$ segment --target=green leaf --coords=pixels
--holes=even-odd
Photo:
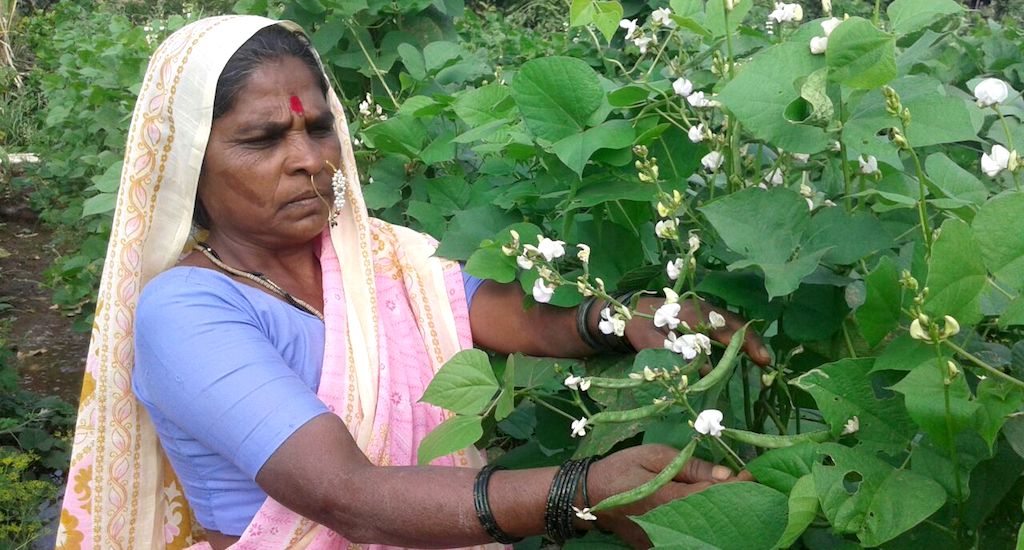
[[[990,377],[983,380],[977,386],[977,402],[980,406],[977,420],[978,430],[991,450],[999,433],[1007,419],[1008,415],[1017,412],[1024,403],[1024,394],[1020,387],[1005,381]]]
[[[925,162],[925,169],[928,175],[926,182],[933,193],[967,203],[981,205],[988,198],[988,190],[972,173],[959,166],[942,152],[930,155]]]
[[[975,324],[981,317],[979,300],[987,282],[987,272],[982,260],[985,248],[981,247],[968,226],[960,220],[950,219],[942,224],[940,236],[933,244],[926,285],[930,291],[923,307],[926,313],[935,316],[951,315],[963,325]],[[980,247],[983,254],[977,254]]]
[[[602,33],[609,42],[616,31],[623,14],[623,9],[619,1],[585,0],[573,0],[570,10],[570,23],[572,27],[594,24]]]
[[[492,84],[464,92],[459,94],[452,106],[456,114],[471,127],[477,127],[498,120],[505,120],[513,104],[510,100],[511,96],[508,87],[496,84]]]
[[[1024,290],[1024,193],[1010,192],[992,198],[980,208],[972,223],[973,231],[985,266],[1000,280],[1009,285],[1014,290]]]
[[[974,415],[979,407],[978,403],[971,401],[971,394],[963,375],[953,378],[950,384],[945,384],[948,374],[945,359],[938,365],[939,359],[935,359],[930,363],[923,364],[908,374],[898,383],[890,388],[903,394],[906,409],[911,418],[939,445],[949,449],[954,445],[956,434],[972,424]]]
[[[753,6],[753,0],[741,0],[733,2],[733,9],[727,13],[727,19],[724,7],[724,2],[719,0],[714,0],[706,2],[706,28],[711,31],[714,36],[718,37],[735,32]]]
[[[800,478],[794,485],[788,499],[788,521],[785,531],[774,547],[781,548],[787,548],[795,543],[817,516],[820,507],[813,476],[808,474]]]
[[[456,213],[442,239],[436,255],[445,258],[459,260],[467,260],[484,239],[490,238],[499,230],[521,219],[493,206],[481,206],[460,211]]]
[[[480,350],[468,349],[457,353],[439,370],[428,386],[421,400],[460,414],[469,415],[479,414],[492,400],[499,387],[486,353]]]
[[[912,338],[906,333],[902,333],[889,343],[882,355],[876,359],[873,372],[885,370],[910,371],[927,362],[934,362],[936,358],[934,347],[921,341]]]
[[[907,34],[918,30],[928,25],[939,17],[962,12],[963,8],[955,0],[897,0],[888,6],[886,11],[892,25],[893,31],[899,35]]]
[[[500,243],[491,243],[476,250],[469,258],[465,266],[465,272],[477,278],[492,280],[502,283],[512,282],[516,278],[517,268],[515,259],[504,254]]]
[[[871,89],[879,87],[887,83],[897,76],[895,60],[895,40],[893,36],[879,30],[868,20],[858,17],[851,17],[836,28],[829,37],[829,44],[825,55],[829,70],[829,75],[832,80],[855,89]]]
[[[634,131],[630,122],[626,120],[610,120],[588,130],[566,137],[552,145],[551,149],[568,167],[581,176],[588,160],[598,149],[617,149],[629,147],[633,144],[634,136]]]
[[[803,284],[792,293],[784,310],[782,327],[784,334],[799,342],[810,342],[827,340],[840,329],[849,311],[842,288],[831,285]]]
[[[760,483],[784,493],[791,493],[799,480],[810,474],[812,465],[817,459],[816,443],[805,442],[793,446],[769,450],[746,464],[746,468]]]
[[[811,73],[800,88],[800,98],[789,105],[786,111],[786,118],[791,121],[818,126],[823,128],[827,127],[834,115],[834,107],[833,103],[827,94],[827,80],[828,72],[827,68],[821,68]]]
[[[856,435],[861,446],[870,451],[880,450],[895,453],[902,451],[915,430],[912,422],[906,412],[902,399],[897,396],[881,399],[876,396],[869,374],[873,364],[873,359],[843,359],[811,370],[789,382],[811,394],[834,434],[839,434],[848,420],[855,416],[859,419],[859,430]]]
[[[470,447],[483,435],[482,424],[482,416],[466,416],[456,415],[441,423],[422,440],[417,453],[419,465],[426,465],[436,459]]]
[[[940,484],[952,499],[959,502],[967,500],[970,495],[969,483],[973,468],[981,461],[989,458],[991,454],[985,443],[976,431],[967,430],[959,433],[955,439],[956,460],[954,462],[951,448],[939,445],[928,436],[921,437],[915,445],[910,457],[912,471],[926,476]],[[959,468],[959,487],[957,480]]]
[[[422,52],[413,45],[407,43],[403,43],[397,46],[397,51],[406,69],[413,78],[417,80],[422,80],[427,77],[425,62]]]
[[[580,132],[586,127],[587,120],[602,104],[604,93],[596,72],[583,60],[567,57],[556,56],[530,60],[523,64],[512,83],[511,92],[527,126],[537,137],[554,142]]]
[[[870,346],[875,347],[892,331],[898,328],[902,312],[902,290],[899,284],[899,273],[897,267],[891,258],[883,257],[876,267],[865,279],[867,293],[865,302],[856,311],[856,316],[858,327]]]
[[[94,196],[87,198],[83,203],[82,217],[98,214],[103,214],[113,211],[116,203],[117,197],[117,193],[101,193]]]
[[[787,523],[786,496],[773,489],[756,483],[739,482],[714,485],[702,491],[658,507],[633,519],[647,534],[656,548],[667,547],[697,549],[729,549],[742,548],[746,550],[771,549],[784,531]]]
[[[786,110],[794,100],[800,99],[800,80],[824,66],[825,62],[822,56],[811,55],[806,44],[800,41],[789,41],[764,50],[753,56],[736,76],[721,91],[718,98],[729,111],[758,138],[789,151],[809,153],[815,153],[826,149],[830,142],[828,135],[822,128],[790,122],[786,116]]]
[[[495,407],[495,420],[500,421],[506,418],[512,413],[515,408],[515,364],[514,356],[510,356],[505,362],[505,367],[502,378],[502,388],[497,400]]]
[[[942,487],[930,479],[906,470],[899,470],[861,450],[844,447],[838,444],[830,443],[821,445],[821,452],[835,465],[813,464],[813,475],[822,510],[835,530],[841,533],[855,533],[864,546],[877,546],[897,536],[920,522],[942,507],[946,499],[946,492]]]
[[[123,161],[119,161],[112,164],[104,171],[102,175],[92,177],[93,186],[96,190],[102,193],[116,193],[119,187],[120,181],[120,177],[123,166]]]
[[[755,259],[738,261],[727,266],[730,271],[749,267],[759,267],[765,275],[765,285],[769,298],[788,295],[797,289],[801,281],[816,270],[821,259],[828,250],[820,250],[812,253],[805,253],[792,261],[773,262]]]
[[[852,265],[871,253],[894,246],[893,241],[877,218],[867,212],[848,213],[844,208],[824,208],[815,213],[809,224],[804,241],[803,248],[809,250],[830,249],[822,259],[826,262],[839,265]]]
[[[449,65],[462,56],[462,47],[455,43],[446,41],[435,41],[426,45],[423,50],[423,56],[427,73],[434,73]]]
[[[789,259],[798,245],[810,218],[806,203],[798,193],[783,187],[773,188],[767,191],[752,187],[728,195],[707,204],[699,209],[706,217],[729,248],[746,257],[773,262],[783,262]]]
[[[373,125],[363,130],[363,134],[368,144],[385,153],[396,153],[414,159],[426,144],[427,135],[425,126],[422,120],[411,116],[397,116]]]
[[[1017,296],[1006,308],[999,316],[998,321],[998,326],[1003,329],[1012,326],[1019,326],[1024,325],[1024,296]]]
[[[621,87],[609,93],[608,98],[609,103],[614,107],[624,107],[636,104],[645,100],[649,97],[650,92],[646,87],[630,84]]]

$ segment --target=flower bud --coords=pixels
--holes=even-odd
[[[922,326],[920,319],[914,319],[911,324],[909,331],[912,338],[926,342],[930,342],[930,338],[926,330]]]
[[[772,386],[777,376],[777,371],[770,371],[772,372],[765,373],[761,375],[761,383],[763,387],[768,387]]]
[[[957,320],[951,316],[947,315],[943,317],[945,322],[943,332],[943,338],[948,338],[960,332],[960,326]]]

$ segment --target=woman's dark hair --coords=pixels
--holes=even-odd
[[[318,84],[321,92],[326,97],[328,86],[311,46],[304,35],[287,29],[280,25],[271,25],[258,31],[229,58],[219,77],[214,97],[213,120],[217,119],[233,109],[237,95],[246,84],[250,76],[264,63],[288,57],[292,57],[301,61],[309,68]],[[197,195],[193,218],[194,223],[198,226],[206,229],[210,228],[209,217],[201,201]]]
[[[233,54],[226,64],[219,78],[214,98],[213,119],[215,120],[232,109],[235,97],[247,82],[250,75],[266,62],[288,57],[293,57],[307,64],[325,97],[327,92],[327,83],[310,44],[302,34],[291,31],[279,25],[272,25],[259,30]]]

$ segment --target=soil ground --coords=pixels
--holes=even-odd
[[[89,334],[72,330],[73,320],[52,306],[51,290],[45,286],[44,272],[50,265],[57,252],[52,248],[50,232],[36,218],[24,203],[24,199],[0,188],[0,319],[5,324],[9,323],[8,343],[15,354],[14,364],[19,374],[21,387],[42,395],[57,395],[71,403],[77,404],[88,346]]]

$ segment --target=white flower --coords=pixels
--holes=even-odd
[[[544,257],[548,262],[561,257],[565,255],[564,241],[548,239],[548,238],[542,236],[538,236],[539,243],[537,246],[538,253]]]
[[[717,151],[711,151],[703,157],[700,162],[705,169],[710,172],[715,172],[720,168],[724,161],[724,155]]]
[[[660,238],[669,239],[675,238],[677,234],[678,218],[673,218],[671,219],[661,220],[656,223],[655,231],[657,236]]]
[[[791,3],[775,2],[774,6],[775,10],[768,15],[769,20],[773,20],[779,23],[794,21],[799,21],[803,19],[803,13],[801,4]]]
[[[810,50],[812,54],[817,55],[826,53],[828,42],[828,36],[815,36],[810,41]]]
[[[704,92],[699,91],[692,93],[686,97],[688,103],[695,108],[701,108],[716,107],[720,105],[718,101],[713,100],[706,98]]]
[[[651,18],[654,23],[670,28],[675,28],[675,23],[671,18],[671,9],[667,8],[661,8],[653,11],[651,15]]]
[[[606,307],[601,312],[601,320],[599,323],[599,330],[604,334],[614,334],[620,337],[624,336],[625,320],[617,315],[612,314],[611,309]]]
[[[911,324],[909,330],[911,337],[915,339],[930,342],[930,338],[929,334],[925,331],[921,324],[920,319],[914,319]]]
[[[820,22],[820,24],[825,34],[825,37],[828,37],[843,21],[835,17],[830,18]]]
[[[830,15],[832,11],[832,7],[831,0],[821,0],[822,12],[826,15]]]
[[[777,186],[782,184],[784,180],[783,173],[781,168],[775,168],[767,174],[764,178],[764,182],[773,186]]]
[[[587,521],[596,521],[597,517],[591,512],[589,506],[582,509],[572,506],[572,508],[576,516],[581,519]]]
[[[674,330],[679,324],[678,315],[681,309],[680,303],[666,303],[657,310],[654,315],[654,325],[659,328],[667,325],[670,330]]]
[[[849,435],[855,433],[859,430],[859,420],[858,416],[853,416],[846,422],[842,431],[841,435]]]
[[[992,147],[991,154],[983,154],[981,160],[981,167],[983,172],[990,177],[994,178],[1002,171],[1009,167],[1011,152],[1001,145],[996,144]]]
[[[710,435],[715,437],[719,437],[724,427],[722,423],[724,416],[722,412],[716,409],[707,409],[700,412],[694,422],[694,429],[699,433],[703,435]]]
[[[574,375],[570,375],[564,380],[564,385],[573,390],[586,391],[588,390],[591,384],[589,378],[579,377]]]
[[[626,30],[625,40],[631,40],[638,27],[637,23],[637,19],[628,20],[624,19],[619,22],[619,27]]]
[[[678,258],[674,260],[667,263],[666,268],[666,273],[670,280],[677,280],[681,273],[683,266],[683,262],[681,258]]]
[[[587,417],[582,417],[578,420],[573,421],[571,426],[572,432],[572,437],[582,437],[586,435],[586,428],[588,424],[588,420]]]
[[[731,11],[735,8],[736,0],[725,0],[725,10],[727,11]]]
[[[1010,91],[1008,84],[1000,79],[994,78],[986,78],[977,84],[974,89],[974,94],[977,100],[978,106],[983,108],[999,104],[1006,100]]]
[[[947,338],[954,335],[958,334],[960,331],[960,326],[957,320],[953,317],[949,315],[945,315],[944,318],[945,323],[943,330],[943,336]]]
[[[708,316],[710,325],[713,329],[717,329],[721,328],[725,326],[725,320],[722,315],[715,311],[711,311]]]
[[[687,79],[682,77],[673,81],[672,85],[674,93],[680,96],[687,97],[693,92],[693,83]]]
[[[793,156],[794,161],[801,163],[807,163],[810,158],[810,154],[792,153],[792,158]]]
[[[704,140],[705,132],[705,128],[703,123],[700,123],[695,126],[691,126],[687,133],[689,140],[694,143],[698,143]]]
[[[576,254],[579,260],[584,263],[588,263],[589,261],[591,249],[588,245],[584,244],[578,244],[579,252]]]
[[[651,36],[649,37],[640,37],[633,39],[633,43],[639,48],[641,54],[645,54],[650,44],[655,43],[656,45],[656,37]]]
[[[814,208],[814,204],[812,199],[808,197],[805,197],[805,201],[809,210],[813,210]]]
[[[688,248],[688,253],[692,255],[700,248],[700,241],[699,237],[696,233],[690,232],[687,242]]]
[[[869,175],[879,173],[877,158],[871,155],[860,155],[858,158],[859,170],[861,174]]]
[[[684,359],[689,360],[695,358],[698,354],[702,352],[710,354],[710,339],[706,336],[702,334],[688,334],[677,336],[674,332],[670,332],[667,339],[664,340],[664,347],[682,355]]]
[[[519,267],[525,270],[529,270],[533,268],[534,262],[528,258],[525,254],[524,254],[517,257],[517,263]]]
[[[554,292],[554,287],[547,286],[541,278],[538,278],[535,282],[532,291],[534,300],[540,303],[546,303],[550,301]]]

